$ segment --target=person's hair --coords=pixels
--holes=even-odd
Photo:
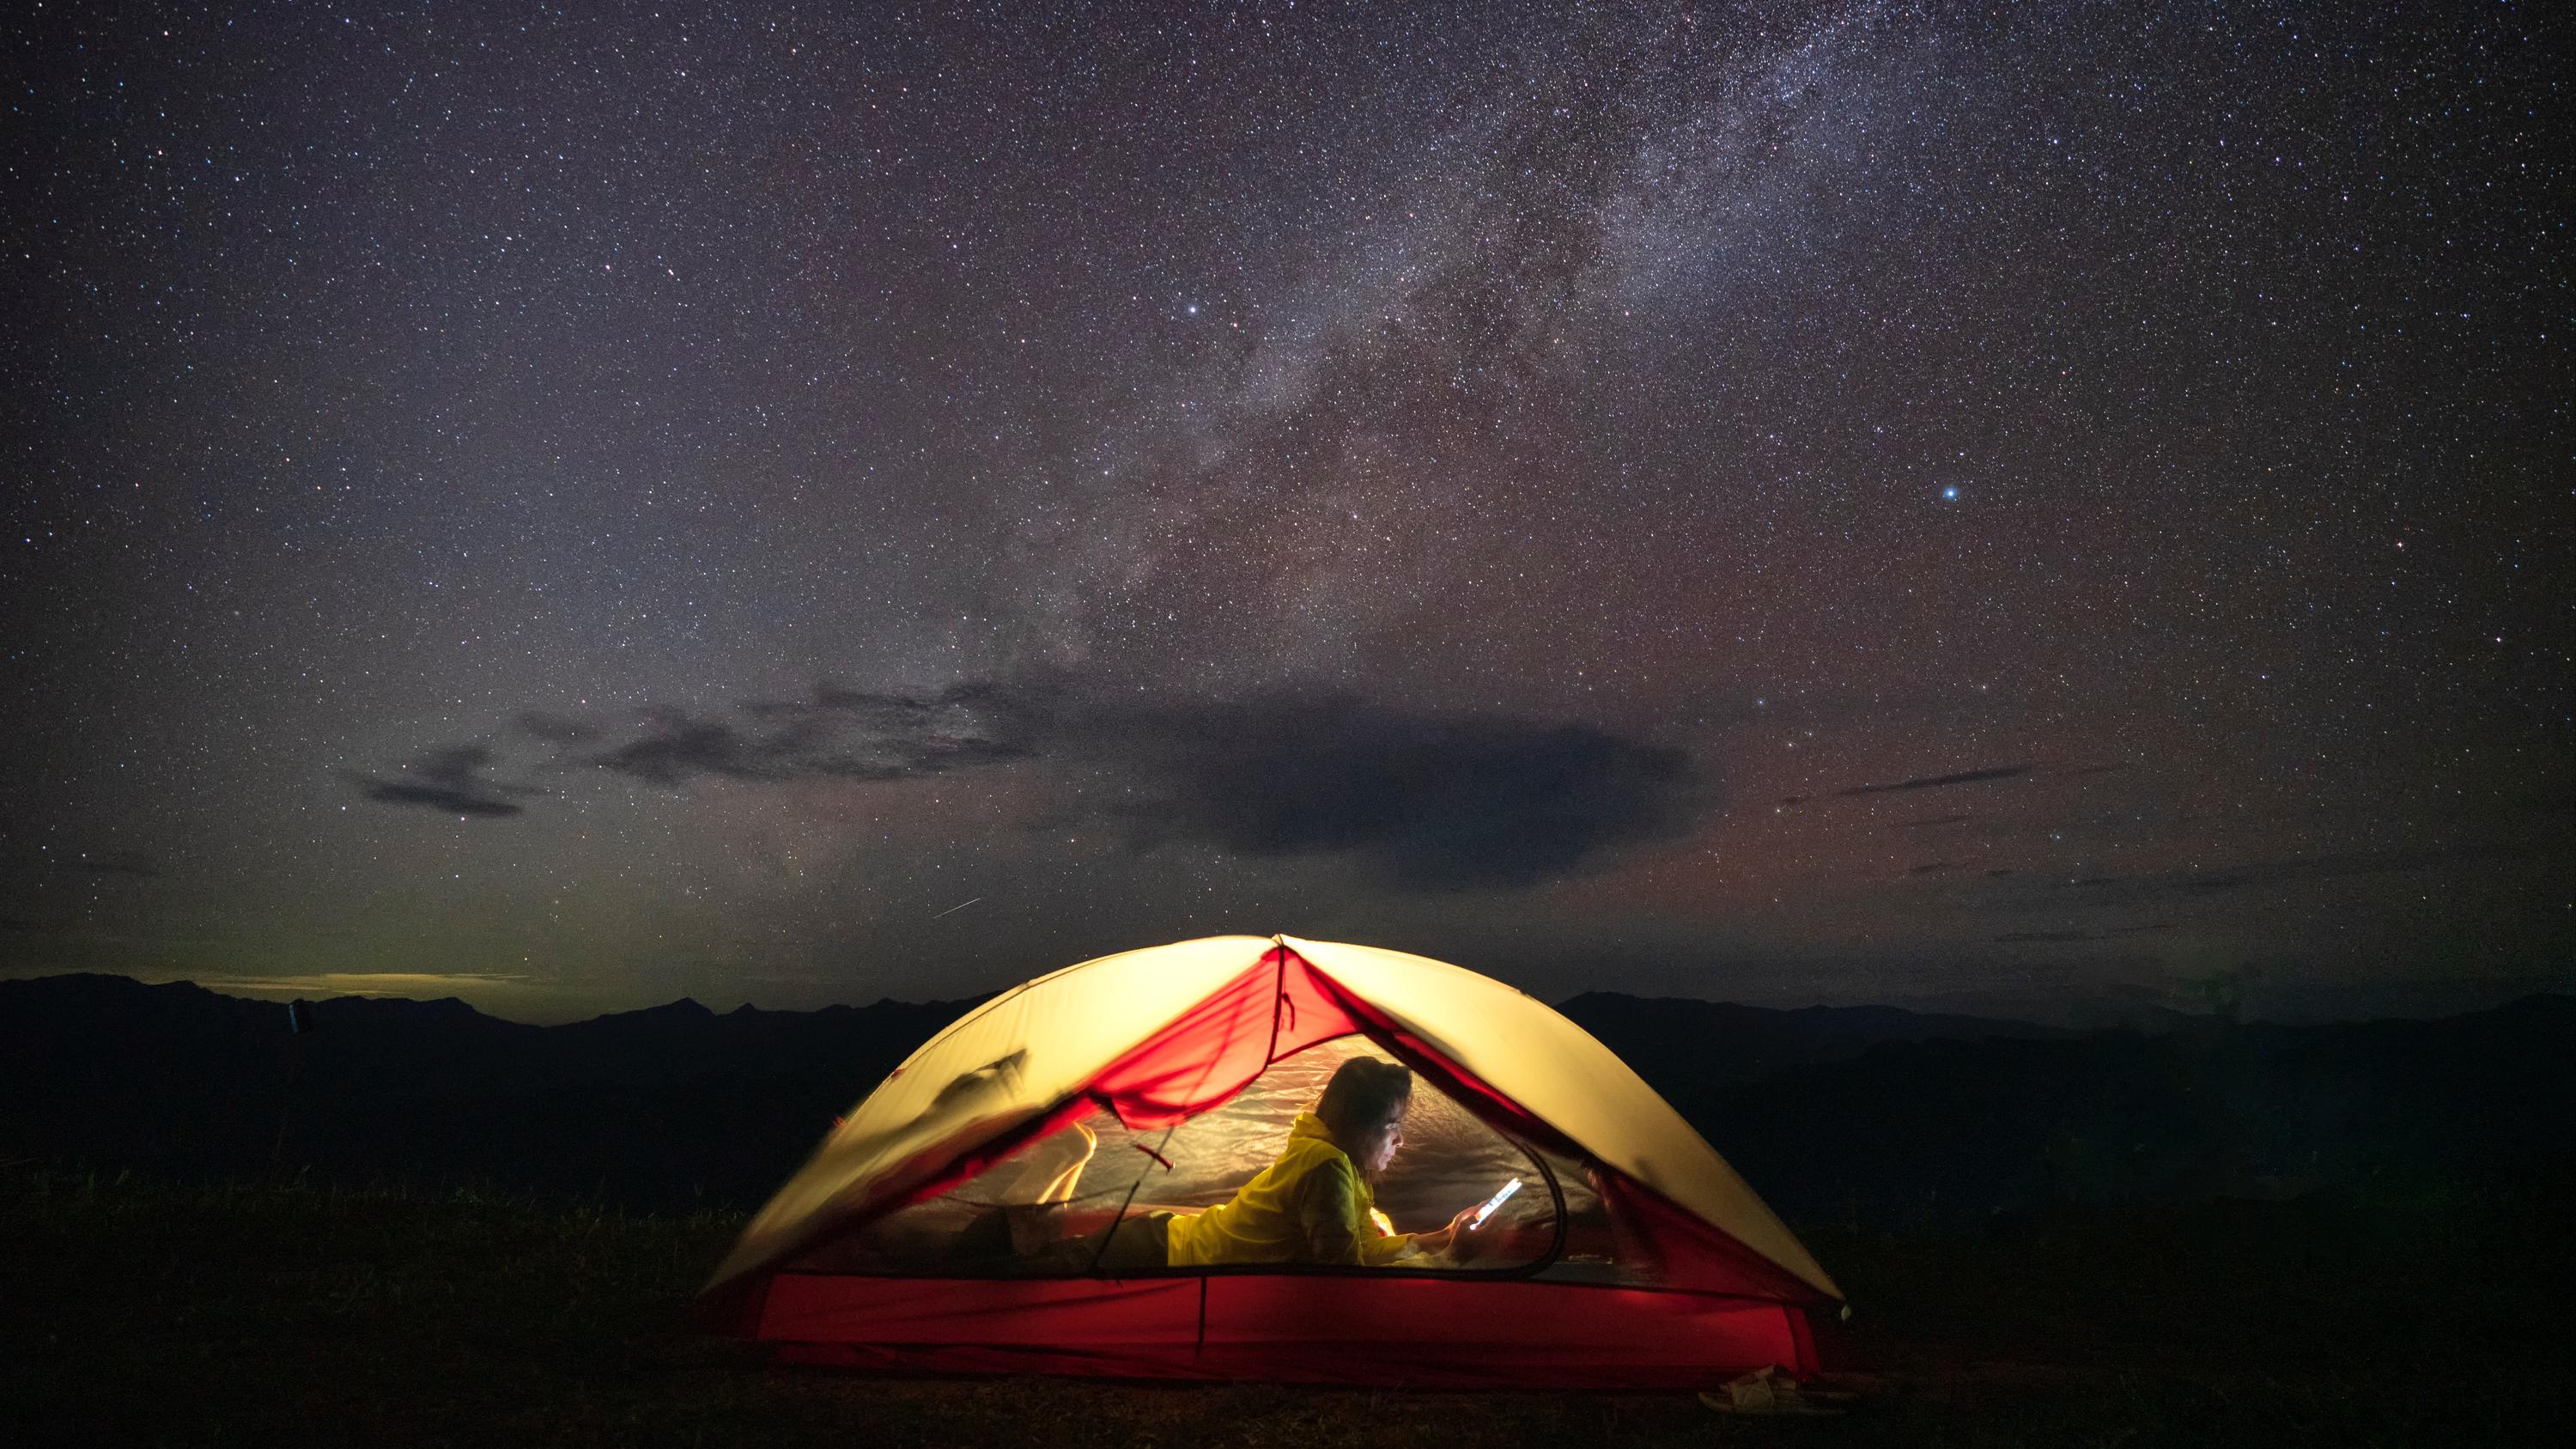
[[[1335,1137],[1346,1138],[1398,1115],[1410,1099],[1413,1085],[1411,1072],[1402,1065],[1368,1057],[1356,1057],[1342,1063],[1329,1080],[1313,1111]]]

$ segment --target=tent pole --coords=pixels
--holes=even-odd
[[[1264,1070],[1277,1060],[1277,1044],[1279,1036],[1281,1009],[1285,1000],[1284,991],[1285,962],[1288,952],[1284,942],[1284,934],[1273,934],[1273,949],[1276,954],[1270,1038],[1265,1057]]]

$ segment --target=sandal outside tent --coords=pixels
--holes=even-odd
[[[1806,1311],[1839,1305],[1842,1294],[1800,1243],[1706,1141],[1606,1047],[1535,997],[1466,969],[1402,952],[1285,937],[1213,937],[1102,957],[1036,979],[980,1005],[919,1049],[853,1111],[754,1219],[704,1292],[718,1321],[793,1362],[919,1373],[995,1372],[1462,1387],[1704,1388],[1769,1367],[1802,1376],[1818,1369]],[[1210,1206],[1260,1168],[1333,1063],[1360,1050],[1398,1060],[1417,1074],[1414,1128],[1379,1198],[1404,1228],[1432,1228],[1512,1175],[1527,1180],[1466,1262],[1426,1259],[1367,1269],[1258,1266],[1027,1268],[959,1245],[1109,1229],[1151,1210]]]

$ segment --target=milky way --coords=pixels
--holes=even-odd
[[[2282,1014],[2454,1005],[2569,980],[2576,957],[2570,449],[2566,27],[2545,5],[1290,6],[1224,7],[48,7],[9,38],[5,772],[0,772],[0,971],[115,970],[286,989],[394,972],[541,1018],[694,995],[779,1005],[976,993],[1095,952],[1215,931],[1289,932],[1423,949],[1557,996],[1592,986],[1771,1002],[1900,1000],[2052,1014],[2242,989]]]

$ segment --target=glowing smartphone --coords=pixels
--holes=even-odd
[[[1480,1229],[1484,1221],[1522,1186],[1522,1180],[1516,1177],[1509,1181],[1480,1206],[1468,1224],[1470,1230]]]

